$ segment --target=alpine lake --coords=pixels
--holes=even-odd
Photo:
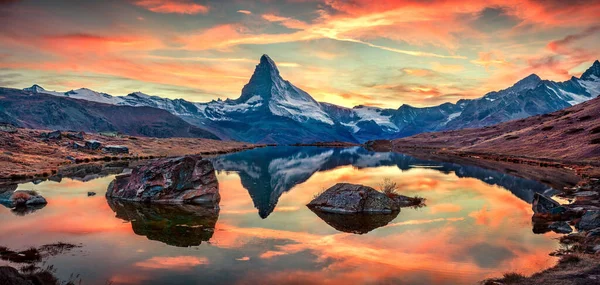
[[[425,160],[398,153],[371,152],[361,147],[343,148],[279,146],[262,148],[208,158],[216,169],[221,199],[218,210],[209,211],[195,205],[154,205],[107,200],[105,194],[108,184],[126,167],[114,165],[100,171],[54,181],[47,180],[14,185],[19,190],[35,190],[47,199],[48,205],[23,212],[0,206],[0,251],[15,253],[56,243],[75,245],[44,253],[33,261],[1,256],[0,265],[9,265],[22,271],[33,270],[48,271],[62,283],[89,284],[471,284],[509,272],[530,274],[555,265],[558,259],[547,254],[561,247],[554,232],[540,233],[533,228],[531,202],[535,193],[550,193],[554,190],[548,185],[507,173],[465,164]],[[340,182],[361,184],[377,188],[385,179],[397,183],[399,194],[426,198],[425,207],[405,208],[374,225],[347,215],[315,213],[305,206],[316,194]]]

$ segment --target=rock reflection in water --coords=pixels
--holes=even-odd
[[[365,234],[377,228],[385,226],[396,218],[400,212],[399,210],[388,214],[371,214],[367,213],[355,214],[340,214],[323,212],[315,209],[310,209],[314,213],[327,224],[339,231],[356,234]]]
[[[219,213],[218,207],[183,204],[150,204],[120,201],[112,199],[108,199],[108,203],[111,209],[116,213],[116,217],[131,223],[134,233],[141,236],[145,236],[150,240],[159,241],[172,246],[183,247],[198,246],[204,241],[206,242],[212,238]]]

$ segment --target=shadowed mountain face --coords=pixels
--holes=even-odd
[[[239,173],[243,187],[247,189],[260,216],[266,218],[273,212],[280,197],[285,192],[290,191],[293,187],[306,181],[317,172],[330,170],[338,167],[351,165],[358,168],[366,168],[384,166],[396,166],[400,169],[404,170],[427,167],[445,173],[454,173],[459,177],[470,177],[479,179],[490,185],[499,185],[511,191],[514,195],[527,202],[532,202],[534,192],[541,193],[551,188],[538,182],[483,168],[474,166],[418,159],[404,154],[392,153],[371,152],[361,147],[347,148],[291,147],[268,147],[225,155],[212,159],[216,171],[227,171]]]
[[[283,79],[274,61],[266,55],[263,55],[248,83],[244,87],[238,99],[203,103],[195,103],[180,99],[173,100],[136,92],[125,96],[113,96],[83,88],[63,93],[45,90],[37,85],[24,89],[29,93],[44,93],[56,96],[74,98],[116,105],[153,107],[165,110],[200,128],[206,129],[222,138],[257,143],[277,143],[284,144],[329,141],[363,142],[367,140],[400,138],[426,132],[450,130],[488,126],[516,119],[553,112],[597,97],[600,93],[600,62],[596,61],[579,79],[575,77],[563,82],[544,80],[534,74],[524,78],[506,89],[490,92],[478,99],[464,99],[457,102],[422,108],[404,105],[395,110],[365,106],[347,108],[328,103],[318,102],[306,92]]]
[[[154,137],[192,137],[218,139],[214,134],[186,122],[180,118],[164,110],[151,107],[142,107],[120,106],[108,104],[48,95],[13,89],[0,88],[0,122],[9,123],[20,127],[39,129],[73,130],[91,132],[115,131],[130,135]]]

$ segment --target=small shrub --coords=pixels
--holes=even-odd
[[[398,187],[397,183],[388,178],[385,178],[382,183],[379,184],[379,190],[385,194],[389,197],[393,197],[398,195]]]
[[[501,281],[507,284],[515,283],[525,279],[525,276],[521,274],[513,272],[514,273],[505,273]]]
[[[579,121],[583,121],[591,119],[592,117],[591,115],[588,115],[584,116],[578,118]]]

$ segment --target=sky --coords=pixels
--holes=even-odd
[[[169,98],[181,98],[197,102],[239,97],[243,86],[247,83],[262,54],[268,54],[277,64],[283,77],[309,93],[317,100],[349,107],[360,105],[396,108],[403,104],[424,107],[466,98],[478,98],[490,91],[506,88],[533,72],[545,79],[562,81],[582,74],[600,55],[600,1],[526,0],[522,1],[500,0],[479,1],[453,0],[438,1],[374,0],[201,1],[197,0],[53,0],[0,0],[0,86],[22,88],[38,84],[49,90],[66,91],[83,87],[115,95],[124,95],[137,91]]]

